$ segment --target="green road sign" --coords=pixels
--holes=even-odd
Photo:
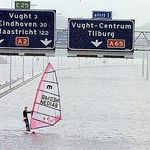
[[[30,9],[30,1],[15,1],[15,9]]]

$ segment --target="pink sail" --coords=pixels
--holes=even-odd
[[[30,124],[31,129],[43,128],[44,127],[53,126],[58,122],[61,120],[61,112],[60,97],[59,88],[57,79],[56,72],[51,64],[49,63],[46,68],[44,72],[38,87],[35,98],[33,106],[32,113],[31,117]]]

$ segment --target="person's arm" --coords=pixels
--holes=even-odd
[[[34,111],[27,111],[27,113],[32,113]]]
[[[32,111],[28,111],[26,112],[31,114]]]

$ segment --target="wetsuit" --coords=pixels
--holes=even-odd
[[[30,111],[25,110],[24,109],[23,114],[24,121],[26,125],[26,131],[30,131],[29,122],[27,114],[32,112]]]

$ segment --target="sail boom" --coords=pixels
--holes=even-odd
[[[60,97],[58,96],[60,95],[49,92],[39,89],[39,91],[45,92],[46,93],[51,94],[55,96],[57,96]]]
[[[49,117],[56,118],[53,116],[42,113],[34,111],[36,113]]]
[[[58,82],[55,82],[43,80],[42,81],[50,83],[58,84]]]

